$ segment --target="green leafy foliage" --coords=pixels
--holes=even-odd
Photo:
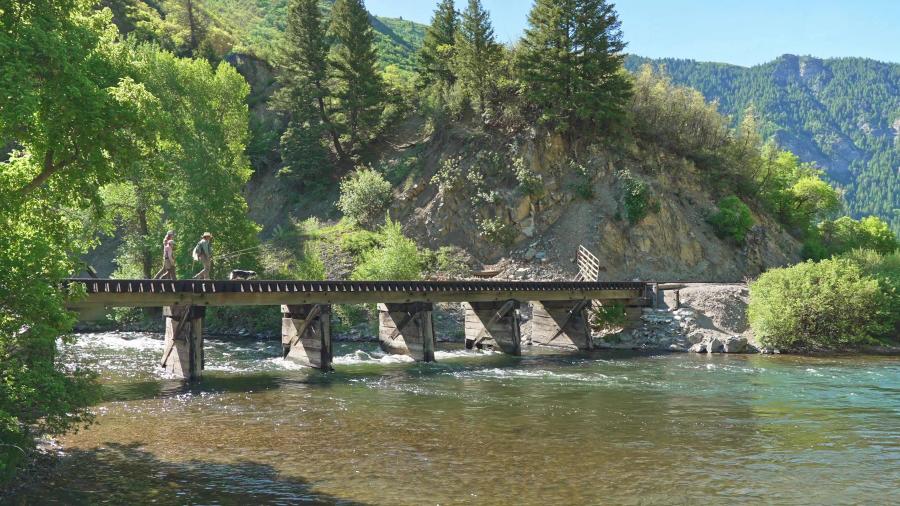
[[[98,214],[99,203],[94,193],[84,191],[115,179],[117,164],[124,164],[139,152],[139,143],[153,137],[143,116],[155,103],[144,88],[126,75],[127,61],[114,41],[115,31],[107,12],[94,11],[90,3],[76,0],[33,1],[5,4],[0,11],[0,105],[0,143],[16,149],[0,158],[0,370],[0,482],[12,478],[18,465],[33,452],[35,437],[64,432],[90,422],[93,417],[86,407],[99,396],[91,374],[75,364],[68,368],[57,362],[56,339],[70,331],[75,318],[64,307],[66,294],[60,289],[62,280],[75,270],[76,258],[94,244],[83,225]]]
[[[455,279],[467,277],[471,272],[468,256],[465,251],[457,247],[443,246],[436,251],[427,249],[422,251],[422,262],[425,269],[431,276],[442,278]]]
[[[722,237],[729,237],[735,240],[739,244],[743,244],[747,233],[752,227],[754,222],[750,208],[745,204],[736,196],[730,196],[721,200],[718,205],[718,210],[710,218],[710,223],[715,227],[716,233]]]
[[[877,217],[870,216],[857,221],[845,216],[835,220],[828,220],[821,222],[818,226],[817,233],[811,235],[804,245],[804,253],[806,257],[818,260],[836,255],[840,255],[858,249],[870,250],[883,254],[888,254],[897,250],[900,245],[895,234],[884,221]]]
[[[624,170],[617,173],[622,186],[625,216],[629,222],[633,225],[637,224],[646,217],[648,213],[655,210],[658,204],[652,199],[650,188],[645,182],[634,177],[629,170]]]
[[[390,204],[392,196],[392,189],[390,183],[384,178],[380,172],[370,168],[359,168],[341,181],[341,195],[337,205],[339,210],[349,219],[358,224],[365,226],[374,226],[384,215],[386,210]]]
[[[421,255],[414,241],[408,238],[403,234],[401,225],[388,219],[379,231],[380,246],[364,253],[360,263],[353,272],[352,278],[356,280],[416,280],[421,278],[423,268]]]
[[[627,317],[624,303],[614,302],[593,307],[589,311],[589,320],[591,327],[602,332],[611,332],[622,328],[627,321]]]
[[[766,346],[789,349],[832,349],[873,343],[892,334],[898,322],[896,284],[888,283],[885,278],[898,279],[897,259],[891,258],[889,263],[882,259],[863,267],[860,262],[849,258],[832,258],[817,263],[810,261],[786,268],[773,269],[765,273],[751,285],[751,300],[749,308],[749,320],[755,336]],[[893,273],[874,274],[883,268]]]
[[[513,244],[519,234],[514,224],[507,221],[500,217],[493,217],[491,218],[481,218],[477,220],[479,231],[479,235],[488,241],[496,245],[507,247]]]
[[[210,231],[221,246],[218,252],[220,258],[230,252],[250,250],[258,244],[256,237],[259,227],[247,217],[247,204],[240,192],[253,173],[244,152],[249,137],[246,98],[249,86],[231,66],[223,64],[214,69],[206,60],[179,58],[148,45],[131,48],[132,74],[159,102],[155,142],[143,145],[146,155],[129,163],[120,182],[103,188],[101,195],[113,221],[125,239],[117,261],[125,272],[133,267],[145,277],[151,277],[161,249],[161,240],[166,230],[173,230],[177,233],[176,256],[180,276],[187,277],[194,275],[190,255],[194,244],[203,232]],[[222,276],[226,270],[237,267],[256,268],[256,258],[251,250],[238,256],[214,263],[214,275]]]

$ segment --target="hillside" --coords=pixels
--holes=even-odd
[[[830,179],[844,189],[851,213],[855,216],[875,214],[890,222],[895,231],[900,230],[900,80],[900,65],[858,58],[821,59],[805,56],[785,55],[771,62],[748,68],[725,64],[675,59],[654,60],[633,56],[626,61],[626,67],[633,71],[645,63],[664,67],[676,83],[692,87],[702,92],[707,99],[718,101],[720,110],[738,122],[751,104],[763,121],[761,125],[764,135],[772,137],[782,146],[825,169]]]
[[[284,28],[288,0],[204,0],[204,5],[222,19],[227,19],[233,28],[239,42],[238,51],[251,52],[266,58],[270,56]],[[425,26],[414,22],[401,19],[376,16],[372,16],[371,22],[376,32],[376,44],[383,66],[394,65],[406,71],[413,71],[415,54],[421,44],[424,37]],[[329,10],[334,0],[320,2],[325,10]]]

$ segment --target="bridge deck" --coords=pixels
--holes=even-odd
[[[254,280],[250,281],[180,280],[69,279],[66,284],[72,287],[82,285],[87,293],[86,297],[72,299],[68,305],[73,309],[104,307],[154,307],[183,304],[217,306],[246,305],[390,303],[425,302],[477,302],[515,299],[520,301],[583,300],[631,300],[643,297],[647,284],[642,282],[548,282],[496,281],[304,281]]]

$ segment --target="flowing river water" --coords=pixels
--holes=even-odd
[[[374,344],[336,343],[335,373],[324,374],[279,359],[280,341],[207,339],[205,377],[193,387],[167,377],[156,367],[163,347],[160,336],[132,333],[87,334],[63,350],[65,358],[91,366],[102,375],[105,401],[96,407],[97,424],[61,439],[66,453],[47,480],[29,485],[11,500],[16,504],[363,504],[692,504],[699,503],[884,504],[900,500],[900,357],[806,357],[749,355],[641,354],[619,352],[555,353],[527,348],[523,357],[465,351],[451,345],[440,346],[436,364],[417,364],[382,355]]]

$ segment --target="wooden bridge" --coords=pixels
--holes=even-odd
[[[162,307],[166,323],[165,346],[161,365],[171,372],[186,379],[199,379],[203,366],[203,320],[207,306],[278,305],[282,310],[282,340],[285,357],[312,367],[330,370],[332,361],[330,318],[332,304],[378,303],[380,345],[389,353],[408,355],[419,361],[434,361],[435,337],[432,318],[433,303],[461,302],[466,310],[465,333],[467,348],[490,345],[512,354],[521,354],[519,310],[522,304],[532,304],[532,341],[539,344],[589,350],[593,347],[586,310],[593,303],[622,303],[634,309],[650,304],[654,286],[641,282],[610,282],[588,281],[557,282],[467,281],[260,281],[71,279],[66,284],[74,295],[67,305],[73,310],[88,311],[112,307]]]

